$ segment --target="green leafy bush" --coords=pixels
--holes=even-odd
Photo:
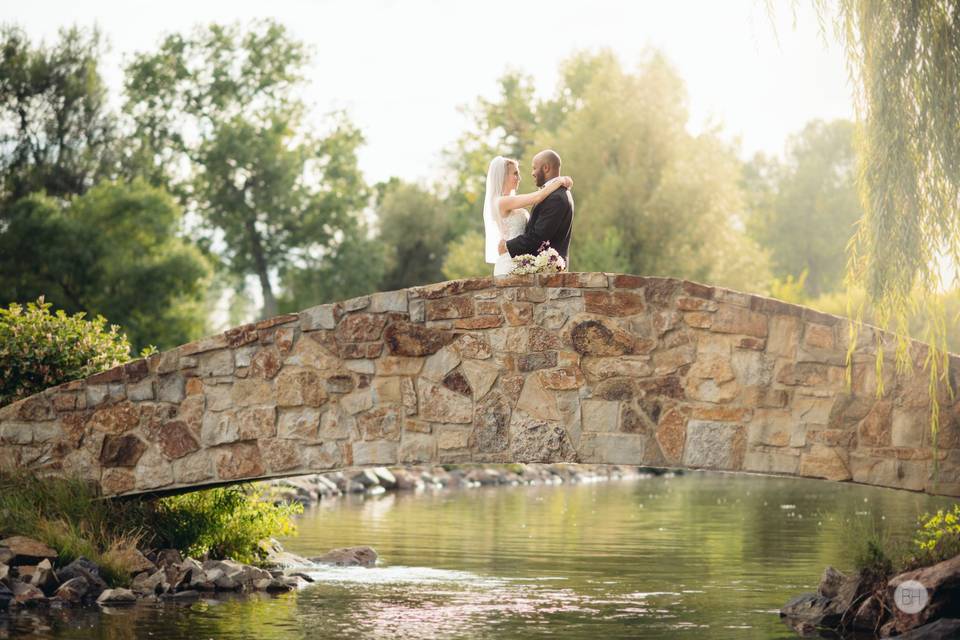
[[[237,486],[228,486],[159,499],[155,504],[153,513],[148,517],[148,527],[156,536],[155,544],[176,548],[195,558],[205,557],[217,559],[228,558],[247,563],[262,560],[264,552],[259,544],[263,539],[293,534],[296,530],[290,517],[303,511],[299,503],[275,505],[261,500],[258,492]]]
[[[83,312],[68,316],[61,310],[51,313],[49,304],[41,296],[36,303],[28,303],[25,307],[13,302],[7,309],[0,308],[0,406],[70,380],[82,378],[119,365],[130,359],[130,346],[125,335],[120,333],[116,324],[107,328],[105,319],[101,316],[87,321]]]

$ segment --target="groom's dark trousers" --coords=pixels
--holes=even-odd
[[[569,265],[568,256],[574,210],[573,197],[565,187],[559,187],[533,209],[523,234],[506,241],[508,251],[511,256],[526,254],[536,255],[541,244],[548,240],[551,248],[555,249]]]

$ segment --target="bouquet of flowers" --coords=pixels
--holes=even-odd
[[[555,249],[550,247],[550,243],[547,240],[540,245],[537,255],[527,254],[518,255],[512,258],[514,267],[510,274],[517,275],[545,273],[555,273],[563,271],[566,266],[564,260]]]

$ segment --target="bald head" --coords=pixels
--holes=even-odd
[[[561,158],[555,151],[547,149],[540,152],[535,155],[533,159],[532,175],[538,187],[542,186],[547,181],[560,175],[561,163]]]

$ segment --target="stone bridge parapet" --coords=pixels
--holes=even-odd
[[[898,376],[892,360],[893,337],[871,327],[861,327],[846,383],[849,321],[776,300],[681,280],[598,273],[467,279],[361,297],[249,324],[64,385],[0,408],[0,466],[82,477],[98,483],[106,496],[179,490],[213,484],[323,471],[349,466],[427,463],[564,461],[711,469],[822,478],[960,496],[960,405],[944,401],[938,440],[939,473],[934,483],[927,375],[919,370],[927,347],[911,344],[915,370]],[[885,394],[878,398],[875,359],[878,340],[890,357],[883,371]]]

